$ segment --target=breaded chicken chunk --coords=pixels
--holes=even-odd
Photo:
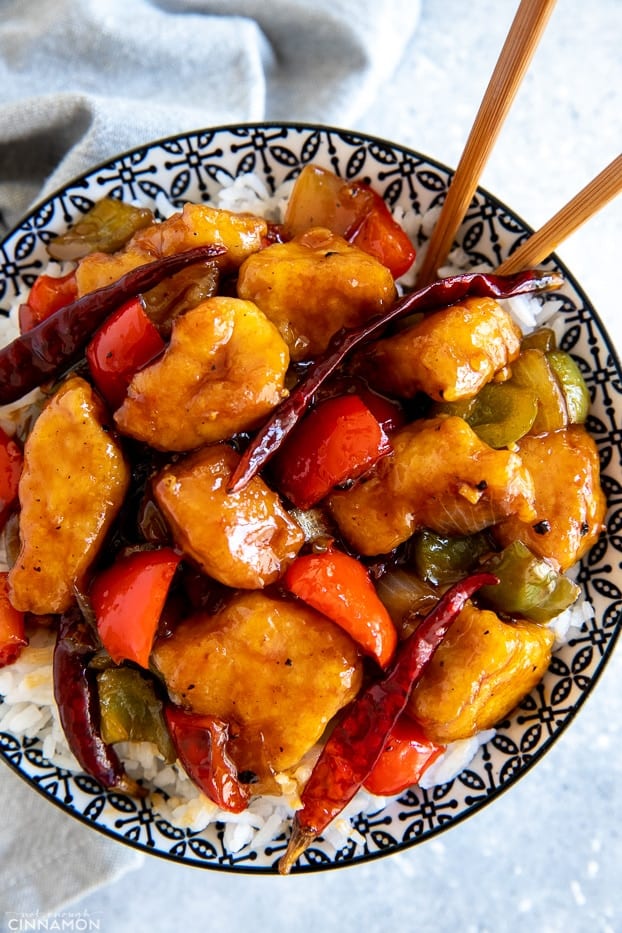
[[[284,398],[284,378],[290,361],[287,347],[275,327],[253,303],[230,297],[211,297],[174,320],[170,344],[162,356],[135,374],[130,383],[125,401],[113,417],[121,431],[158,449],[173,451],[191,450],[203,444],[223,440],[238,432],[252,428]]]
[[[407,710],[422,726],[427,737],[436,742],[445,743],[469,737],[493,726],[513,709],[543,677],[550,662],[554,635],[548,628],[529,621],[502,622],[493,611],[479,609],[468,602],[438,648],[412,693]]]
[[[9,574],[11,603],[18,609],[39,614],[63,612],[75,602],[74,585],[81,587],[85,576],[100,547],[113,519],[121,507],[129,482],[129,471],[120,448],[106,423],[106,411],[100,399],[82,378],[72,377],[66,381],[46,405],[35,424],[24,448],[24,468],[19,487],[20,512],[19,527],[21,548],[16,562]]]
[[[440,416],[413,422],[392,436],[393,452],[382,459],[366,480],[349,489],[333,493],[326,502],[342,534],[352,547],[366,556],[389,552],[407,539],[418,529],[427,528],[442,534],[468,534],[497,523],[509,515],[518,514],[525,522],[534,518],[533,485],[530,475],[517,455],[507,450],[494,450],[483,442],[463,419],[455,416]]]
[[[365,348],[364,370],[374,387],[389,394],[409,398],[422,391],[436,401],[456,401],[474,397],[480,389],[517,357],[520,351],[521,332],[506,311],[493,298],[470,298],[458,304],[427,315],[418,323],[392,336],[384,338]]]
[[[176,213],[163,222],[153,224],[137,232],[120,251],[112,254],[97,252],[89,254],[80,261],[76,270],[76,279],[79,296],[116,281],[128,271],[155,259],[174,254],[196,247],[213,245],[226,247],[227,253],[216,261],[218,266],[227,270],[236,269],[246,257],[264,246],[268,223],[264,219],[248,213],[235,213],[202,204],[186,204],[181,212]]]
[[[156,642],[152,658],[174,701],[197,713],[213,715],[230,723],[231,756],[240,771],[250,771],[261,779],[294,766],[319,739],[333,716],[357,695],[362,679],[362,661],[354,642],[344,631],[318,612],[298,601],[274,598],[259,592],[238,594],[216,615],[197,614],[182,622],[170,637]]]
[[[231,587],[247,589],[262,588],[280,577],[304,543],[304,535],[299,526],[283,507],[279,498],[258,476],[253,478],[244,489],[236,493],[227,493],[226,488],[240,456],[227,444],[206,447],[167,467],[155,478],[153,485],[154,496],[171,529],[176,545],[211,577]]]
[[[568,569],[592,547],[604,529],[606,502],[600,483],[600,464],[595,442],[582,425],[574,425],[563,430],[540,436],[525,436],[518,443],[519,455],[533,478],[535,493],[534,503],[536,518],[526,521],[518,515],[511,516],[495,529],[495,536],[501,545],[505,546],[518,539],[528,546],[532,552],[549,560],[562,571]]]
[[[396,292],[391,272],[376,259],[324,228],[314,228],[288,242],[274,244],[248,258],[241,266],[238,282],[239,297],[254,301],[276,325],[289,347],[292,359],[297,361],[316,357],[325,350],[331,337],[342,328],[351,328],[387,310],[393,302]]]

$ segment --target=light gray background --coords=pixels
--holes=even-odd
[[[99,929],[113,933],[180,930],[213,933],[305,931],[426,931],[572,933],[622,931],[620,792],[622,777],[621,697],[622,651],[620,647],[576,721],[538,766],[488,808],[443,835],[402,855],[330,873],[284,878],[237,876],[187,868],[149,856],[142,868],[72,905],[71,910],[98,920]],[[483,178],[483,184],[534,227],[540,225],[620,151],[622,120],[622,3],[618,0],[560,0]],[[510,0],[423,0],[420,25],[396,71],[355,128],[413,147],[455,167],[517,4]],[[622,292],[619,281],[622,210],[618,199],[557,251],[589,294],[618,346],[622,347]],[[289,119],[298,118],[294,101]]]

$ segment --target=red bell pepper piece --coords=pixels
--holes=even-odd
[[[18,497],[19,482],[23,466],[23,454],[20,445],[0,427],[0,529],[3,527]]]
[[[383,669],[388,665],[394,654],[397,643],[397,634],[395,626],[386,608],[380,600],[365,568],[357,559],[335,549],[322,552],[299,556],[288,568],[283,578],[284,585],[293,593],[308,604],[325,615],[350,634],[366,653],[374,657]]]
[[[424,772],[444,751],[444,747],[428,740],[419,725],[405,714],[401,714],[389,734],[383,751],[363,783],[366,790],[375,795],[390,796],[398,794],[407,788],[417,783]]]
[[[322,499],[338,484],[358,478],[368,470],[383,456],[393,450],[390,441],[379,422],[369,409],[357,395],[344,395],[327,399],[319,404],[301,423],[292,434],[275,464],[275,475],[280,491],[299,508],[308,509]]]
[[[173,576],[182,556],[168,546],[155,550],[138,551],[122,557],[96,577],[91,587],[90,596],[99,634],[103,644],[116,664],[124,660],[133,661],[144,668],[148,667],[152,644]]]
[[[238,813],[246,809],[248,805],[248,791],[239,781],[236,767],[228,756],[227,746],[229,735],[229,725],[216,717],[189,712],[179,707],[168,705],[165,709],[165,718],[177,755],[187,774],[200,790],[222,809]]]
[[[402,404],[398,401],[379,394],[368,388],[357,389],[358,395],[380,424],[384,432],[389,436],[407,423],[407,417]]]
[[[367,209],[358,223],[347,233],[346,238],[360,249],[374,256],[390,270],[395,279],[405,274],[414,262],[416,251],[408,236],[393,216],[381,196],[368,186],[356,181],[349,189],[353,190],[364,190],[368,197]]]
[[[497,583],[497,578],[487,573],[478,573],[456,584],[444,594],[442,598],[409,638],[401,643],[391,670],[380,680],[371,683],[346,710],[345,715],[332,731],[301,795],[302,808],[296,812],[287,849],[279,864],[279,872],[287,875],[298,858],[352,799],[374,767],[386,744],[389,734],[405,708],[413,688],[451,625],[467,601],[480,587]]]
[[[142,300],[136,297],[127,302],[111,315],[97,331],[87,347],[86,356],[96,386],[113,409],[119,408],[125,397],[128,386],[134,373],[161,353],[165,347],[165,343],[156,327],[146,314]]]
[[[9,665],[17,659],[23,648],[29,643],[25,633],[24,613],[17,610],[11,605],[9,598],[8,573],[2,572],[0,576],[0,667]]]
[[[30,291],[27,303],[20,305],[18,312],[18,321],[21,334],[28,331],[60,309],[77,299],[78,293],[75,273],[73,271],[64,276],[56,277],[45,274],[38,275]]]

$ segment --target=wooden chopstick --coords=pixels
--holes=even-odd
[[[520,4],[494,70],[449,189],[437,223],[435,227],[417,279],[417,284],[423,286],[435,278],[438,269],[444,262],[476,189],[484,167],[554,7],[556,0],[521,0]]]
[[[548,221],[517,248],[495,271],[499,274],[512,274],[538,264],[547,258],[562,241],[622,191],[622,154],[616,158]]]

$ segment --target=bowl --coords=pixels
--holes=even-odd
[[[339,850],[321,838],[310,848],[294,871],[321,871],[364,862],[419,845],[489,805],[538,762],[569,725],[596,684],[619,635],[622,586],[618,569],[621,561],[622,439],[622,374],[614,348],[594,308],[570,272],[553,257],[543,267],[562,272],[566,284],[550,298],[562,323],[561,347],[574,356],[587,382],[592,402],[587,427],[597,443],[601,459],[603,488],[611,504],[605,533],[580,565],[577,580],[595,612],[566,644],[557,650],[544,679],[519,705],[456,778],[427,790],[416,787],[381,805],[375,801],[351,820],[356,833]],[[75,179],[30,212],[0,245],[0,313],[7,314],[18,293],[27,289],[47,263],[46,244],[106,194],[161,210],[163,205],[181,206],[185,201],[210,202],[218,190],[242,174],[254,173],[270,195],[309,163],[318,163],[347,178],[362,178],[374,186],[392,208],[424,214],[441,204],[451,178],[451,170],[432,158],[381,139],[325,126],[256,124],[202,130],[160,140],[125,153]],[[69,815],[123,844],[182,863],[213,870],[272,874],[287,844],[287,832],[254,846],[230,847],[224,825],[217,823],[200,832],[167,819],[148,802],[104,790],[92,777],[52,764],[43,754],[40,740],[0,730],[0,757],[29,784]],[[488,192],[478,189],[457,237],[467,266],[498,263],[531,232],[521,219]],[[420,246],[430,233],[422,223],[415,232]]]

